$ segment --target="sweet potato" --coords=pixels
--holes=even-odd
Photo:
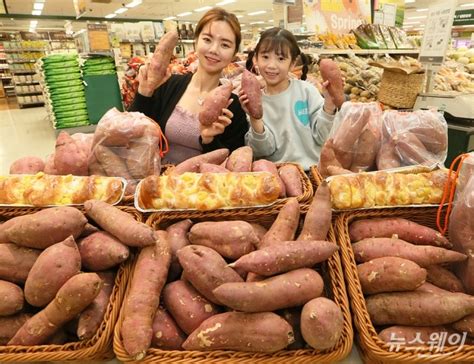
[[[17,283],[24,283],[26,280],[30,271],[41,252],[40,250],[25,248],[12,243],[7,243],[3,244],[0,244],[0,278],[9,281]]]
[[[243,146],[234,150],[229,156],[226,163],[226,168],[232,172],[250,172],[252,169],[253,152],[251,147],[247,146]]]
[[[306,303],[303,307],[301,315],[301,330],[304,340],[313,348],[317,350],[324,350],[334,347],[337,343],[342,334],[344,321],[343,315],[339,306],[331,300],[324,297],[318,297]]]
[[[414,164],[427,165],[431,165],[436,162],[436,158],[429,152],[427,150],[423,144],[416,135],[408,131],[404,132],[397,136],[395,141],[396,147],[402,159],[405,163],[410,165]]]
[[[303,186],[300,175],[299,169],[294,165],[290,164],[286,164],[279,168],[278,173],[285,186],[286,195],[289,197],[297,197],[303,195]]]
[[[88,157],[78,145],[74,139],[66,132],[61,132],[56,139],[54,158],[54,165],[58,174],[65,175],[69,174],[83,176],[88,175]]]
[[[10,243],[10,242],[6,234],[6,230],[10,227],[14,225],[17,220],[14,218],[12,218],[0,224],[0,244]]]
[[[402,162],[397,152],[395,144],[391,141],[384,141],[381,145],[378,153],[376,158],[377,170],[383,170],[401,167]]]
[[[252,164],[252,171],[255,172],[269,172],[273,174],[274,176],[278,178],[281,190],[280,197],[284,198],[286,195],[285,185],[279,176],[277,166],[273,162],[263,159],[259,159],[261,160],[254,161]]]
[[[177,251],[185,246],[190,244],[187,234],[193,223],[190,219],[186,219],[178,222],[169,226],[166,230],[168,233],[168,239],[171,251],[171,262],[168,277],[169,282],[176,280],[180,276],[182,269],[179,263],[177,256]]]
[[[91,271],[100,271],[109,269],[127,260],[129,256],[129,248],[112,235],[106,232],[100,231],[88,236],[78,242],[78,247],[83,267]]]
[[[296,308],[290,308],[277,312],[280,316],[284,318],[291,326],[293,330],[294,336],[294,342],[287,347],[288,350],[294,350],[303,349],[306,345],[301,332],[301,306]]]
[[[54,153],[49,155],[48,155],[45,160],[44,173],[46,174],[53,175],[57,175],[59,174],[54,164],[54,160],[55,156]]]
[[[54,207],[42,210],[33,214],[18,217],[14,225],[8,228],[5,232],[9,241],[21,246],[33,248],[44,249],[63,240],[72,235],[75,239],[79,236],[87,222],[87,220],[81,211],[73,207],[63,206],[59,207]]]
[[[177,281],[167,284],[163,290],[163,301],[164,305],[170,313],[178,325],[187,335],[191,334],[203,321],[216,314],[221,310],[215,305],[200,295],[188,282],[181,280],[177,280]]]
[[[221,304],[214,295],[213,290],[222,284],[228,282],[242,282],[243,280],[238,273],[228,266],[225,260],[214,250],[205,246],[189,245],[179,250],[177,256],[185,274],[186,279],[192,284],[197,291],[210,301],[217,304]]]
[[[157,310],[154,316],[153,326],[153,334],[151,346],[163,350],[182,350],[182,345],[186,339],[186,336],[166,310],[160,306]]]
[[[331,176],[341,175],[355,173],[350,170],[344,169],[344,168],[332,165],[330,165],[326,167],[330,177]]]
[[[247,70],[244,70],[241,80],[241,88],[243,92],[247,95],[248,101],[246,105],[248,111],[250,116],[255,119],[260,119],[263,117],[262,94],[261,87],[260,83],[254,74]]]
[[[113,206],[101,201],[95,200],[89,200],[85,202],[84,207],[87,215],[93,219],[100,227],[117,238],[123,243],[128,246],[135,247],[141,247],[155,245],[155,241],[154,232],[152,228],[135,220],[133,216]]]
[[[329,138],[324,144],[321,150],[320,162],[319,163],[318,168],[320,172],[323,177],[327,177],[332,174],[328,171],[329,166],[334,166],[339,168],[344,169],[339,161],[337,160],[334,148],[334,142],[332,138]]]
[[[378,335],[380,339],[388,343],[394,344],[399,342],[404,346],[410,347],[417,346],[423,346],[431,340],[431,335],[436,333],[436,334],[440,335],[445,332],[449,335],[455,332],[443,326],[391,326],[381,331]]]
[[[160,40],[158,45],[156,48],[150,63],[150,68],[149,72],[154,74],[156,78],[160,79],[164,79],[166,75],[167,69],[170,63],[173,53],[178,41],[178,33],[175,31],[168,31]]]
[[[99,229],[93,225],[88,223],[85,224],[84,228],[79,237],[79,239],[82,239],[90,235],[99,231]]]
[[[80,272],[81,268],[81,257],[73,237],[69,237],[61,242],[53,245],[44,250],[40,255],[29,272],[25,285],[25,298],[32,306],[43,307],[53,300],[60,288],[72,277]]]
[[[206,246],[213,249],[225,258],[229,258],[234,260],[253,251],[256,245],[259,241],[251,225],[244,221],[209,221],[195,224],[190,230],[188,237],[192,244]]]
[[[124,319],[121,329],[121,334],[123,341],[124,347],[128,354],[136,360],[140,360],[144,358],[147,350],[151,344],[153,333],[153,319],[159,305],[161,292],[165,284],[171,259],[171,251],[168,241],[166,231],[157,231],[157,240],[155,244],[141,249],[131,280],[130,288],[123,307],[123,315]]]
[[[67,322],[73,319],[89,305],[99,293],[103,283],[96,273],[82,273],[72,277],[61,287],[53,301],[48,304],[43,310],[36,314],[23,325],[9,342],[8,345],[40,345],[44,343],[60,328]]]
[[[271,227],[265,235],[260,243],[259,248],[270,245],[276,241],[289,241],[294,239],[300,216],[300,206],[296,198],[290,198],[281,209],[276,219],[273,223]]]
[[[449,291],[447,291],[436,286],[430,283],[426,282],[425,282],[414,291],[421,292],[423,292],[439,294],[449,293]]]
[[[427,267],[427,281],[447,291],[454,292],[465,292],[464,288],[461,281],[457,278],[455,274],[443,267],[435,265]]]
[[[362,288],[364,294],[372,294],[376,293],[414,290],[425,282],[427,274],[426,270],[420,267],[412,261],[396,257],[384,257],[382,258],[377,258],[357,266],[358,275]]]
[[[380,146],[380,133],[377,129],[369,128],[365,128],[362,132],[357,141],[354,147],[354,152],[352,162],[350,169],[351,171],[356,173],[360,172],[369,171],[373,169]]]
[[[81,340],[87,340],[93,337],[99,328],[102,322],[113,290],[115,275],[113,271],[97,272],[103,283],[102,288],[91,304],[80,314],[77,329],[77,337]]]
[[[125,163],[125,161],[110,148],[100,144],[95,146],[93,151],[95,158],[105,172],[107,176],[123,177],[127,180],[131,180],[132,177]]]
[[[319,297],[322,293],[324,284],[320,275],[312,269],[306,268],[302,268],[257,282],[242,282],[224,283],[212,291],[219,302],[235,310],[247,312],[259,312],[272,311],[285,308],[299,306],[304,304],[314,298]]]
[[[449,324],[459,320],[468,315],[474,313],[474,297],[460,293],[433,294],[424,292],[397,292],[393,293],[383,293],[366,297],[366,303],[368,312],[374,325],[389,325],[393,324],[400,325],[429,326]]]
[[[303,227],[297,239],[298,240],[325,240],[327,236],[331,223],[332,215],[330,191],[327,182],[323,181],[317,190],[310,205],[304,221]]]
[[[340,69],[337,63],[330,59],[322,59],[319,64],[320,71],[323,81],[330,81],[327,87],[328,91],[332,96],[336,107],[341,107],[345,100],[344,91],[344,83]]]
[[[155,157],[158,146],[155,136],[147,133],[143,137],[131,141],[128,149],[125,149],[125,153],[121,154],[122,159],[125,163],[127,169],[132,178],[137,179],[142,179],[149,175],[155,174],[160,172],[160,168],[155,172]]]
[[[455,330],[463,333],[466,332],[468,336],[474,338],[474,314],[465,317],[459,321],[456,322],[452,324],[452,326]]]
[[[187,339],[183,344],[184,350],[198,350],[202,351],[215,350],[229,350],[253,352],[265,352],[269,353],[278,351],[283,349],[294,341],[293,331],[290,325],[281,317],[271,312],[255,313],[226,312],[212,317],[203,322]]]
[[[44,170],[45,164],[42,159],[35,156],[28,156],[17,159],[10,165],[9,174],[35,174]]]
[[[410,131],[417,136],[417,137],[423,144],[429,152],[437,154],[447,150],[448,140],[447,130],[439,125],[429,125],[431,126],[426,126],[410,127]]]
[[[225,148],[221,148],[213,151],[190,158],[180,163],[173,168],[171,168],[167,174],[171,173],[180,175],[186,172],[199,172],[201,163],[220,164],[227,158],[229,154],[229,150]]]
[[[250,223],[257,237],[259,242],[263,239],[264,235],[266,234],[268,230],[266,228],[259,224],[255,223]],[[257,247],[259,244],[258,242]]]
[[[204,126],[209,126],[218,121],[218,117],[222,114],[222,109],[226,108],[230,97],[232,92],[232,83],[229,82],[216,88],[210,92],[208,94],[205,99],[201,110],[198,116],[200,123]]]
[[[338,248],[335,243],[324,241],[307,241],[303,242],[293,241],[284,241],[282,242],[276,242],[271,245],[243,256],[229,266],[233,268],[242,269],[248,272],[252,272],[264,276],[270,276],[300,268],[311,267],[318,263],[327,260]]]
[[[226,173],[230,172],[228,169],[219,165],[207,163],[201,163],[199,169],[199,173]]]
[[[381,237],[390,238],[395,235],[398,238],[417,245],[431,245],[451,249],[452,245],[447,238],[446,238],[437,231],[428,227],[424,226],[403,218],[373,218],[369,219],[356,220],[350,225],[349,230],[351,241],[356,242],[360,240],[368,238]]]
[[[426,267],[431,265],[438,264],[462,261],[466,259],[466,255],[453,251],[442,248],[424,245],[414,245],[399,239],[391,238],[371,238],[364,239],[352,245],[356,260],[359,263],[369,261],[376,258],[392,256],[404,258],[413,261],[422,267]]]
[[[24,296],[23,291],[20,287],[13,283],[1,280],[0,281],[0,298],[1,296],[0,305],[0,316],[7,316],[12,315],[22,310],[24,303]]]
[[[8,342],[16,333],[31,316],[32,314],[20,313],[18,314],[4,317],[0,317],[0,345],[6,345]]]

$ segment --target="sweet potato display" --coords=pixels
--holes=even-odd
[[[89,200],[85,202],[84,207],[87,215],[93,219],[100,227],[117,238],[123,243],[129,246],[136,247],[141,247],[155,245],[155,241],[154,232],[152,228],[135,220],[133,216],[113,206],[101,201],[95,200]]]
[[[409,260],[396,257],[384,257],[377,258],[357,266],[358,274],[362,289],[364,294],[372,294],[376,293],[414,290],[425,282],[427,274],[426,270],[420,267],[415,263]]]
[[[205,246],[189,245],[179,250],[177,256],[185,274],[186,279],[192,284],[197,291],[210,301],[217,304],[221,304],[213,294],[213,290],[224,283],[231,282],[242,282],[243,280],[238,273],[228,266],[225,260],[214,250]]]
[[[265,235],[260,243],[259,248],[264,247],[269,245],[276,241],[289,241],[293,240],[295,236],[296,230],[298,226],[300,214],[300,207],[298,202],[296,198],[290,198],[281,209],[276,219],[273,223],[271,227]]]
[[[84,152],[77,144],[75,140],[66,132],[61,131],[56,140],[54,159],[54,165],[57,172],[62,175],[70,174],[80,176],[84,176],[88,175],[88,156]]]
[[[375,128],[365,128],[362,132],[357,141],[354,147],[352,163],[350,169],[351,171],[356,173],[360,172],[369,171],[373,169],[380,146],[381,142],[381,135],[380,131]]]
[[[44,170],[45,164],[41,158],[34,156],[28,156],[17,159],[10,165],[9,174],[35,174]]]
[[[311,267],[328,259],[338,248],[335,243],[324,241],[308,241],[303,242],[297,241],[290,241],[276,242],[271,245],[243,256],[229,266],[233,268],[239,269],[265,276],[270,276],[300,268]]]
[[[0,281],[0,298],[1,296],[0,305],[0,316],[7,316],[12,315],[22,310],[24,303],[24,296],[23,291],[20,287],[13,283],[1,280]]]
[[[445,332],[451,335],[454,331],[447,328],[443,326],[400,326],[398,325],[389,327],[383,330],[378,334],[379,338],[388,343],[393,343],[395,338],[403,343],[404,346],[422,346],[426,343],[430,342],[430,338],[432,334],[436,333],[440,335]]]
[[[199,173],[226,173],[230,172],[228,169],[222,166],[214,164],[206,163],[201,163],[199,169]]]
[[[18,314],[4,317],[0,317],[0,345],[6,345],[8,342],[16,333],[31,316],[31,314],[19,313]]]
[[[206,246],[213,249],[225,258],[229,258],[235,260],[246,254],[252,252],[259,241],[251,225],[244,221],[217,221],[215,222],[209,221],[195,224],[190,230],[188,237],[192,244]]]
[[[81,313],[78,320],[77,333],[77,337],[81,340],[87,340],[93,337],[99,328],[103,320],[113,289],[115,278],[114,272],[110,271],[106,271],[97,273],[103,283],[102,288],[91,304]]]
[[[401,133],[396,137],[395,142],[396,147],[401,155],[404,162],[408,165],[425,165],[429,166],[434,164],[437,160],[433,156],[425,147],[418,137],[412,132],[407,131]]]
[[[48,208],[32,214],[17,217],[15,223],[6,230],[6,235],[9,241],[21,246],[33,248],[44,249],[50,246],[66,239],[71,235],[76,239],[81,233],[87,221],[82,212],[73,207],[62,206],[56,207]]]
[[[50,246],[41,253],[31,269],[25,284],[25,298],[32,306],[43,307],[53,300],[60,288],[72,277],[80,272],[81,268],[81,256],[74,240],[71,236],[61,242]]]
[[[225,161],[229,154],[229,150],[225,148],[221,148],[216,150],[193,157],[186,160],[180,163],[170,170],[167,174],[171,173],[180,175],[186,172],[199,172],[201,163],[207,163],[214,164],[218,165]]]
[[[402,162],[397,152],[395,144],[387,141],[382,143],[376,158],[377,170],[383,170],[402,167]]]
[[[173,319],[169,314],[164,308],[160,306],[157,310],[154,316],[153,327],[153,334],[151,346],[158,349],[167,350],[182,350],[182,345],[186,339],[186,336],[181,330]]]
[[[83,267],[91,271],[99,271],[106,270],[124,262],[129,256],[129,248],[116,238],[107,232],[99,231],[88,236],[78,242],[78,247]]]
[[[266,234],[268,230],[266,228],[259,224],[255,223],[250,223],[251,227],[252,226],[257,237],[259,242],[263,239],[264,235]],[[259,244],[258,242],[257,247]]]
[[[169,226],[166,230],[168,233],[168,239],[171,251],[171,262],[169,270],[168,279],[170,282],[175,280],[181,275],[182,269],[179,263],[177,256],[177,251],[185,246],[190,244],[187,234],[189,230],[193,223],[190,219],[186,219]]]
[[[186,334],[190,334],[204,321],[210,317],[220,312],[220,308],[215,305],[200,295],[188,282],[181,280],[177,280],[177,281],[167,284],[163,290],[163,301],[164,305],[170,313],[178,325]]]
[[[259,312],[272,311],[285,308],[300,306],[312,299],[318,297],[322,294],[324,284],[320,275],[312,269],[305,268],[301,268],[257,282],[242,282],[224,283],[212,291],[217,300],[226,306],[238,311],[251,312]]]
[[[232,83],[230,82],[216,88],[210,92],[208,94],[205,99],[201,110],[198,116],[200,123],[205,126],[209,126],[218,121],[218,117],[222,114],[222,109],[226,108],[230,97],[232,92]]]
[[[376,258],[392,256],[404,258],[413,261],[422,267],[426,267],[431,265],[438,264],[456,262],[462,261],[466,259],[466,255],[453,251],[442,248],[425,245],[414,245],[399,239],[391,238],[371,238],[364,239],[352,245],[356,260],[359,263],[369,261]]]
[[[12,218],[0,224],[0,244],[10,243],[10,242],[6,234],[6,230],[10,227],[14,225],[17,220],[16,218]]]
[[[284,318],[291,326],[293,330],[294,336],[294,342],[288,346],[287,350],[294,350],[303,349],[306,345],[301,332],[301,307],[296,307],[294,308],[290,308],[277,312],[280,316]]]
[[[148,72],[154,75],[154,77],[161,80],[165,78],[173,53],[178,41],[178,33],[175,31],[167,31],[164,35],[160,40],[156,48],[150,63],[150,68]]]
[[[94,273],[82,273],[72,277],[61,287],[53,301],[48,304],[43,310],[36,314],[25,323],[8,343],[8,345],[40,345],[44,343],[60,328],[66,323],[73,319],[89,305],[99,293],[102,286],[102,282],[98,275]]]
[[[250,172],[252,167],[253,153],[252,148],[248,146],[244,146],[234,150],[229,156],[226,163],[226,169],[227,169],[233,172]]]
[[[349,230],[351,241],[356,242],[366,238],[383,237],[390,238],[394,236],[410,243],[418,245],[431,245],[451,249],[452,245],[448,239],[435,230],[403,218],[372,218],[370,219],[364,219],[355,221],[350,225]]]
[[[303,195],[303,187],[300,175],[299,169],[294,165],[290,164],[286,164],[279,168],[278,173],[285,186],[286,195],[289,197],[297,197]]]
[[[345,100],[344,89],[344,83],[340,69],[337,63],[330,59],[322,59],[319,64],[320,73],[323,81],[329,81],[327,88],[331,95],[333,96],[335,105],[337,107],[341,107]]]
[[[94,148],[94,154],[95,158],[102,168],[107,176],[112,176],[121,177],[131,181],[132,177],[126,165],[125,161],[110,148],[106,146],[98,144]]]
[[[337,160],[336,155],[333,138],[329,138],[324,144],[321,150],[320,162],[319,163],[318,168],[322,176],[325,178],[333,174],[327,169],[331,166],[338,167],[336,168],[344,169],[339,161]]]
[[[265,159],[259,159],[261,160],[254,161],[252,164],[252,171],[255,172],[269,172],[273,174],[274,176],[278,178],[281,190],[280,197],[284,198],[286,195],[285,185],[279,176],[277,166],[272,162]]]
[[[26,280],[30,271],[41,252],[40,250],[25,248],[12,243],[0,244],[0,279],[2,279],[16,283],[24,283]]]
[[[474,338],[474,314],[465,317],[459,321],[456,322],[451,325],[456,331],[463,332],[461,333],[466,332],[468,337]]]
[[[393,293],[383,293],[366,297],[367,310],[374,325],[398,325],[429,326],[449,324],[459,320],[466,316],[474,313],[474,297],[460,293],[433,294],[424,292],[397,292]]]
[[[137,179],[142,179],[148,176],[159,172],[161,168],[160,164],[156,167],[155,162],[161,163],[161,157],[156,158],[156,153],[159,146],[156,143],[156,137],[150,133],[146,132],[144,136],[140,138],[131,141],[128,148],[121,155],[125,163],[127,169],[132,178]]]
[[[290,325],[282,318],[276,314],[270,312],[254,313],[226,312],[212,317],[203,322],[187,339],[182,346],[186,350],[198,350],[202,351],[215,350],[229,350],[253,352],[262,352],[271,353],[281,350],[285,348],[294,341],[293,331]]]
[[[246,105],[250,116],[255,119],[260,119],[263,117],[262,94],[261,87],[260,83],[254,74],[247,70],[244,70],[241,81],[241,88],[243,92],[247,95],[248,101]]]
[[[438,287],[451,292],[465,292],[462,282],[457,278],[455,274],[443,267],[435,265],[427,267],[427,281],[433,284]]]
[[[298,240],[325,240],[327,236],[331,223],[332,215],[330,191],[327,182],[323,181],[317,190],[310,205],[304,221],[303,227],[297,239]]]
[[[157,231],[157,240],[155,244],[144,248],[140,251],[136,264],[129,291],[124,304],[123,313],[124,318],[121,333],[124,347],[128,354],[136,360],[140,360],[144,358],[147,350],[151,344],[153,333],[153,319],[159,305],[160,297],[161,292],[165,284],[171,259],[171,250],[168,243],[166,231]]]
[[[426,282],[425,282],[414,291],[420,292],[435,293],[440,294],[449,293],[449,291],[447,291],[436,286],[430,283]]]
[[[317,350],[324,350],[334,347],[337,343],[342,333],[344,320],[342,312],[338,305],[329,299],[322,297],[318,297],[306,303],[303,307],[301,315],[301,330],[304,340],[313,348]]]

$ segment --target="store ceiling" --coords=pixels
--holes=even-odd
[[[203,12],[196,12],[192,10],[206,6],[215,6],[220,0],[143,0],[142,4],[130,9],[124,13],[118,15],[110,21],[117,19],[147,19],[158,20],[185,12],[191,12],[193,14],[177,18],[177,20],[195,22],[202,16]],[[222,7],[240,16],[239,21],[248,27],[252,22],[259,21],[265,22],[261,27],[270,26],[273,19],[273,0],[238,0]],[[5,18],[0,19],[0,29],[23,29],[28,28],[29,20],[36,18],[31,14],[35,0],[5,0],[8,13],[30,15],[32,19],[24,20]],[[88,12],[85,16],[102,18],[108,14],[112,13],[132,0],[86,0]],[[76,16],[72,0],[45,0],[44,8],[41,15],[46,16]],[[408,18],[426,15],[426,12],[420,12],[415,10],[427,8],[432,4],[434,0],[416,0],[415,2],[406,4],[405,22],[418,23],[410,24],[411,28],[423,28],[423,19],[407,20]],[[65,20],[49,20],[40,18],[36,30],[49,29],[63,29]],[[85,23],[80,21],[73,22],[74,30],[78,30],[84,27]],[[247,14],[264,9],[266,13],[253,16]],[[459,0],[459,5],[470,3],[472,4],[474,0]]]

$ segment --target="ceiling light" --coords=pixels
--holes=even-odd
[[[247,14],[250,16],[261,15],[259,14],[264,14],[267,12],[264,10],[260,10],[262,11],[257,11],[249,13]]]
[[[424,19],[428,16],[417,16],[413,17],[407,17],[407,20],[422,19]]]
[[[190,15],[192,15],[192,12],[184,12],[176,15],[179,17],[182,17]]]
[[[38,23],[38,22],[37,20],[33,20],[31,21],[30,22],[30,27],[36,27]]]
[[[142,2],[142,0],[134,0],[129,3],[125,5],[128,8],[132,8],[137,6],[141,4]]]
[[[264,24],[264,21],[258,21],[249,23],[251,25],[260,24]]]
[[[116,17],[117,15],[118,14],[112,13],[107,15],[104,17],[108,19]]]
[[[272,23],[275,21],[272,19],[267,22]]]
[[[236,0],[226,0],[216,3],[217,6],[221,6],[229,4],[236,2]]]
[[[416,9],[416,12],[421,12],[428,11],[428,8],[419,8],[421,9]]]
[[[114,12],[117,14],[121,14],[127,11],[128,9],[129,8],[123,7],[118,9]]]
[[[32,15],[38,16],[41,15],[42,11],[40,10],[33,10],[32,13]]]
[[[165,20],[172,20],[177,18],[174,16],[170,16],[165,18],[163,20],[167,21]]]
[[[420,22],[418,21],[414,22],[406,22],[402,25],[418,24],[420,24]]]
[[[43,10],[44,4],[45,3],[34,3],[33,5],[33,9],[36,10]]]
[[[200,12],[205,11],[213,8],[210,6],[205,6],[200,8],[194,9],[194,12]]]
[[[242,18],[245,16],[243,15],[236,15],[237,18]]]
[[[405,4],[412,3],[413,3],[417,0],[405,0]]]
[[[461,5],[459,6],[461,7],[474,7],[474,3],[466,3]]]

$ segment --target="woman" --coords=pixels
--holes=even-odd
[[[157,81],[152,75],[148,75],[148,69],[146,65],[140,69],[138,93],[129,111],[139,111],[158,122],[164,132],[169,144],[169,151],[163,162],[175,164],[194,156],[220,148],[227,148],[233,150],[244,145],[244,139],[248,126],[245,113],[241,107],[237,96],[233,94],[227,108],[223,109],[218,121],[207,127],[200,125],[198,115],[202,108],[203,102],[209,92],[218,87],[222,70],[231,62],[240,46],[241,38],[240,25],[236,16],[220,8],[213,8],[206,13],[197,24],[195,32],[196,46],[196,54],[199,60],[197,71],[193,74],[179,75],[168,75],[163,81]]]

